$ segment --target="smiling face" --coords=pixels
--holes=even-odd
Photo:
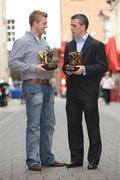
[[[80,23],[80,20],[78,19],[71,19],[71,31],[74,37],[80,38],[81,37],[86,33],[85,25]]]

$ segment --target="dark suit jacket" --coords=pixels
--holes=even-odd
[[[104,45],[103,43],[93,38],[89,35],[81,51],[82,53],[82,63],[85,67],[86,71],[86,75],[70,75],[67,79],[67,97],[70,98],[79,98],[84,99],[89,98],[94,99],[98,98],[99,92],[99,83],[104,72],[105,73],[108,69],[106,57]],[[65,73],[65,65],[68,64],[69,59],[68,58],[68,53],[74,51],[76,51],[76,44],[75,40],[72,40],[72,41],[67,44],[66,44],[64,56],[63,72]]]

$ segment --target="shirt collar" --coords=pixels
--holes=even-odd
[[[38,41],[39,43],[40,39],[38,36],[34,35],[37,41]]]
[[[41,38],[37,36],[32,32],[31,31],[26,33],[31,33],[33,36],[37,41],[37,42],[41,42],[40,41]]]
[[[76,38],[75,36],[75,41],[77,42],[84,41],[85,42],[89,35],[88,31],[86,34],[85,32],[85,35],[80,38]]]

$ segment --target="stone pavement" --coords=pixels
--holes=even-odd
[[[41,172],[34,172],[27,170],[25,163],[25,126],[26,122],[25,109],[25,105],[20,104],[19,100],[10,100],[7,107],[0,108],[0,180],[120,180],[120,103],[112,103],[109,105],[105,105],[101,98],[99,102],[101,121],[100,120],[103,146],[103,150],[99,166],[97,170],[87,170],[87,161],[88,139],[87,135],[86,126],[83,121],[84,128],[85,148],[84,166],[82,167],[71,169],[67,169],[66,167],[56,168],[43,168]],[[64,161],[68,163],[70,162],[70,155],[68,146],[67,135],[67,128],[65,110],[65,99],[60,98],[56,98],[55,108],[56,118],[56,123],[53,144],[53,152],[57,160]]]

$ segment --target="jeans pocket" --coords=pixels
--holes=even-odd
[[[27,101],[31,99],[37,92],[35,91],[37,91],[35,87],[29,83],[25,83],[24,85],[23,83],[22,89],[23,99],[24,97],[25,101]]]

